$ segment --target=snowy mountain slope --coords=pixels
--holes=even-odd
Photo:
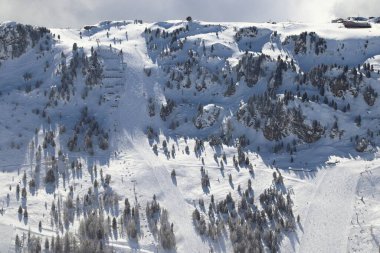
[[[365,167],[365,171],[360,174],[360,178],[356,189],[355,204],[355,211],[352,215],[348,249],[349,247],[358,252],[367,252],[376,251],[379,246],[379,232],[378,219],[379,221],[378,212],[378,185],[377,180],[379,171],[377,166],[373,167],[373,164]]]
[[[261,252],[343,252],[348,251],[377,252],[379,224],[377,215],[379,197],[376,193],[379,128],[377,55],[380,30],[375,23],[371,29],[348,30],[337,24],[322,25],[289,23],[269,24],[218,23],[171,21],[148,24],[137,21],[106,21],[83,29],[53,29],[14,58],[2,59],[0,69],[1,139],[0,148],[3,215],[0,221],[0,231],[13,240],[0,242],[0,252],[31,251],[39,245],[47,252],[60,252],[60,239],[62,249],[71,252],[102,252],[112,248],[117,251],[160,252]],[[49,239],[49,250],[45,249],[45,238]],[[46,37],[52,38],[46,45]],[[167,221],[164,209],[169,213]]]

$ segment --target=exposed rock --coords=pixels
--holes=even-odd
[[[213,125],[216,121],[220,113],[221,107],[217,106],[213,104],[208,104],[208,105],[201,107],[199,111],[197,116],[194,121],[194,125],[199,129],[201,129],[209,127]]]
[[[356,151],[361,152],[363,152],[368,148],[369,144],[368,140],[364,138],[359,139],[356,143],[356,146],[355,147]]]

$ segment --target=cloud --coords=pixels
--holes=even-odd
[[[288,20],[310,22],[328,21],[334,16],[350,16],[359,14],[349,12],[353,10],[361,15],[375,15],[375,11],[380,8],[380,1],[376,0],[357,1],[349,0],[332,0],[328,1],[312,0],[269,0],[265,1],[255,0],[107,0],[66,0],[62,1],[52,0],[0,0],[0,21],[11,20],[37,25],[42,25],[50,27],[81,27],[86,24],[93,24],[103,20],[143,19],[145,21],[157,21],[173,19],[183,19],[187,16],[191,16],[195,19],[209,21],[231,21],[263,22],[271,20],[276,21],[284,21]]]
[[[341,17],[345,18],[351,16],[362,16],[366,17],[373,16],[377,16],[379,15],[380,5],[380,1],[376,0],[354,1],[356,0],[338,0],[334,5],[332,11],[336,18],[337,17]]]

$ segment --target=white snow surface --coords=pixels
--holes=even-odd
[[[349,140],[322,140],[311,151],[308,144],[300,146],[295,164],[290,162],[280,154],[273,155],[269,148],[262,148],[262,152],[249,151],[249,157],[255,166],[253,179],[247,169],[235,170],[232,160],[237,148],[224,146],[222,151],[215,149],[206,144],[202,156],[206,165],[202,165],[201,158],[193,152],[194,136],[205,136],[215,128],[213,121],[220,111],[228,115],[223,99],[200,97],[206,104],[204,118],[199,118],[209,124],[199,134],[194,127],[182,126],[177,130],[183,136],[178,136],[166,128],[159,116],[149,117],[147,112],[148,98],[152,97],[160,104],[165,102],[164,89],[156,60],[149,55],[144,36],[144,28],[149,27],[162,27],[169,31],[183,26],[187,22],[177,21],[136,24],[121,21],[110,24],[100,22],[90,34],[81,29],[51,29],[51,34],[60,35],[50,51],[42,53],[32,48],[19,58],[3,61],[0,68],[0,106],[2,110],[0,117],[0,197],[4,213],[0,217],[0,252],[14,252],[15,233],[21,235],[30,229],[32,233],[49,237],[57,233],[58,229],[50,225],[50,208],[52,200],[58,196],[66,197],[69,185],[74,185],[75,192],[83,194],[92,185],[91,177],[86,168],[94,164],[112,176],[111,187],[120,197],[120,213],[126,196],[133,203],[137,200],[140,206],[142,232],[137,243],[118,238],[110,239],[114,249],[119,252],[165,252],[149,230],[145,215],[145,204],[155,194],[161,206],[169,210],[169,218],[174,224],[178,252],[209,252],[210,247],[216,252],[234,252],[227,235],[215,241],[199,236],[192,223],[192,213],[200,198],[204,198],[207,208],[212,193],[219,201],[231,192],[233,196],[238,196],[237,185],[247,186],[247,180],[251,178],[256,197],[271,185],[273,169],[269,161],[277,158],[281,163],[281,170],[286,187],[292,194],[295,215],[300,215],[301,221],[296,230],[285,235],[280,246],[280,252],[378,252],[380,240],[380,153],[376,150],[361,155],[348,148]],[[266,53],[274,58],[290,55],[289,50],[280,43],[288,35],[297,35],[304,31],[313,31],[327,40],[329,53],[319,56],[303,55],[295,58],[300,70],[306,70],[321,63],[330,64],[336,63],[356,66],[368,60],[378,70],[380,65],[380,25],[374,23],[370,29],[354,30],[344,29],[341,24],[267,23],[198,23],[212,25],[207,31],[195,30],[188,40],[204,39],[207,46],[214,45],[216,51],[228,52],[231,65],[243,53],[233,39],[234,28],[253,26],[263,30],[261,35],[266,38],[275,30],[280,34],[279,41],[259,41],[254,51]],[[70,177],[66,183],[61,183],[53,192],[48,192],[43,185],[43,172],[40,177],[41,182],[34,194],[29,192],[27,202],[29,217],[27,221],[18,218],[17,211],[21,201],[15,198],[16,183],[21,182],[25,170],[29,181],[32,169],[37,162],[34,154],[43,141],[45,131],[57,129],[59,124],[66,124],[68,129],[73,127],[81,109],[85,104],[98,120],[110,133],[110,148],[106,151],[96,150],[93,156],[84,151],[70,153],[69,157],[80,159],[84,165],[83,174],[80,178]],[[91,48],[99,48],[99,55],[107,69],[102,87],[90,91],[89,98],[83,100],[80,96],[80,86],[70,102],[59,102],[55,108],[46,109],[54,124],[48,124],[46,120],[30,112],[35,108],[43,108],[47,101],[43,90],[55,85],[60,80],[55,71],[59,64],[62,51],[69,57],[74,42],[88,54]],[[173,144],[177,153],[175,159],[168,159],[159,145],[158,156],[152,151],[151,144],[144,133],[148,125],[159,131],[159,144],[166,140],[170,148]],[[362,101],[350,104],[362,108],[363,124],[377,123],[380,115],[379,107],[367,108]],[[58,147],[65,151],[67,136],[55,137],[57,149],[50,147],[42,152],[42,172],[47,166],[47,157],[58,154]],[[29,94],[17,89],[25,83],[22,76],[26,72],[34,73],[32,81],[42,80],[41,89],[33,89]],[[210,192],[204,192],[200,184],[200,166],[207,170],[211,179]],[[226,152],[227,160],[224,175],[220,174],[219,165],[214,159],[214,153],[218,153],[219,161],[222,152]],[[321,119],[331,120],[333,116],[322,111],[316,112],[311,105],[303,111]],[[98,106],[99,97],[107,93],[108,102]],[[368,51],[363,51],[358,47],[369,40]],[[344,41],[345,49],[337,53],[335,47]],[[237,87],[240,98],[245,98],[247,92]],[[150,67],[153,73],[148,77],[144,72],[145,67]],[[42,69],[46,60],[51,63],[46,72]],[[170,175],[174,168],[177,174],[175,183]],[[232,174],[234,187],[229,183],[227,174]],[[70,228],[73,232],[80,221],[76,220]],[[40,219],[44,225],[42,231],[37,230]],[[213,26],[221,27],[217,38]],[[185,108],[183,112],[195,112],[196,108]],[[108,93],[106,85],[112,86],[113,94]],[[186,154],[185,146],[190,147],[190,154]],[[256,134],[258,140],[263,140],[262,135]],[[180,120],[187,115],[176,115]],[[117,55],[122,49],[122,59]],[[10,196],[9,204],[7,200],[8,192]]]

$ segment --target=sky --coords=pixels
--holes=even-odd
[[[28,24],[45,26],[50,28],[57,27],[75,27],[79,28],[89,24],[93,24],[105,20],[120,20],[141,19],[148,22],[176,19],[184,19],[189,16],[196,20],[210,21],[251,22],[282,21],[317,22],[329,22],[333,17],[364,16],[380,16],[380,0],[253,0],[58,0],[0,0],[0,22],[7,21],[16,21]]]

